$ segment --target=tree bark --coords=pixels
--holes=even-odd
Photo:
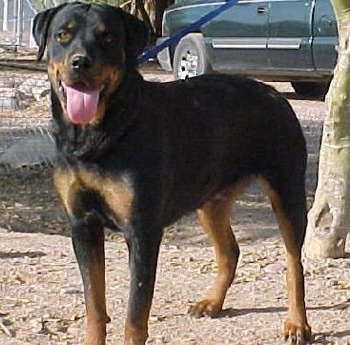
[[[336,16],[339,36],[338,59],[329,91],[326,97],[327,112],[324,124],[320,152],[318,175],[318,183],[315,195],[315,201],[309,213],[304,249],[305,256],[314,259],[343,257],[345,253],[345,245],[350,226],[350,77],[350,0],[332,0],[333,8]]]
[[[150,43],[154,45],[156,38],[161,36],[162,22],[162,18],[164,11],[169,5],[173,3],[173,0],[131,0],[131,13],[137,16],[144,21],[149,30],[150,34]]]

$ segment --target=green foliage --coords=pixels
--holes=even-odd
[[[72,1],[62,0],[29,0],[29,1],[34,9],[38,11],[41,11],[48,8],[54,7],[63,3],[67,2],[71,2]],[[115,6],[120,6],[126,2],[128,1],[126,0],[92,0],[88,1],[83,1],[89,3],[94,3],[107,4]]]

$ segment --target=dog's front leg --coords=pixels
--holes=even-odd
[[[162,230],[160,229],[149,232],[135,229],[126,232],[126,239],[129,251],[130,283],[130,289],[128,307],[125,328],[125,345],[144,345],[148,337],[148,320],[153,296],[158,256],[162,234]]]
[[[110,320],[106,312],[105,287],[105,267],[104,238],[103,227],[98,218],[95,214],[91,212],[86,215],[84,219],[71,218],[72,228],[72,237],[74,249],[83,281],[87,318],[87,330],[84,345],[105,345],[106,331],[106,325]]]

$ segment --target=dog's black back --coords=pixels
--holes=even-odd
[[[306,156],[305,143],[300,126],[289,104],[272,88],[248,79],[211,75],[189,80],[166,84],[145,84],[140,120],[141,133],[137,135],[141,140],[145,150],[145,165],[151,164],[146,157],[153,157],[157,168],[151,167],[152,172],[160,175],[157,178],[166,192],[162,197],[165,222],[172,221],[180,216],[183,212],[197,208],[204,202],[247,176],[256,176],[260,175],[271,183],[277,178],[287,179],[288,175],[299,175],[298,185],[303,189],[304,173],[306,165]],[[150,114],[149,118],[143,120],[143,114]],[[141,153],[139,147],[136,152]]]

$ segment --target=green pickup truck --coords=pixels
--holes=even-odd
[[[309,96],[322,96],[328,88],[336,61],[337,56],[336,47],[338,40],[336,21],[330,0],[240,0],[237,4],[202,26],[197,32],[188,34],[177,44],[165,49],[158,54],[158,60],[163,69],[173,72],[176,80],[209,72],[229,73],[245,75],[269,81],[290,81],[297,93]],[[178,0],[164,12],[163,18],[162,37],[158,39],[158,44],[210,11],[225,3],[221,0]]]

